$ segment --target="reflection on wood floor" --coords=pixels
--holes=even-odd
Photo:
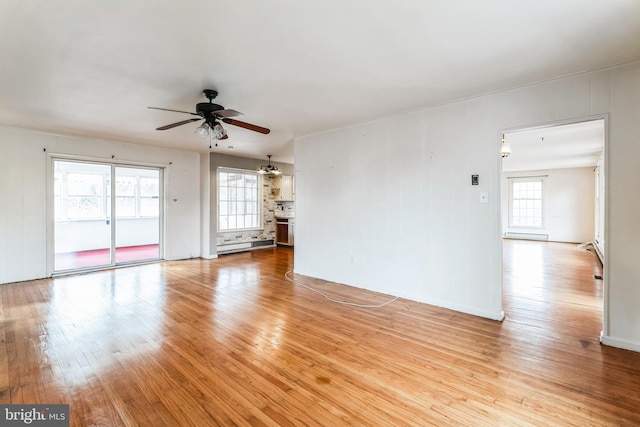
[[[207,260],[191,260],[162,263],[0,286],[1,333],[0,350],[0,403],[69,403],[72,426],[104,425],[108,426],[315,425],[474,425],[640,425],[640,354],[600,345],[602,283],[591,276],[602,273],[594,255],[569,244],[505,241],[505,322],[497,322],[401,299],[380,309],[364,309],[335,304],[284,279],[284,273],[294,265],[292,248],[269,248]],[[390,297],[346,286],[295,276],[334,297],[369,304],[385,302]]]

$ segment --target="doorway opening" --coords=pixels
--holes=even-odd
[[[53,158],[52,163],[52,224],[53,236],[51,248],[54,274],[113,267],[118,265],[145,262],[162,259],[163,254],[161,234],[163,219],[162,181],[163,173],[162,168],[132,166],[95,162]]]
[[[539,315],[553,311],[555,317],[574,302],[581,308],[589,307],[591,319],[596,318],[603,331],[606,325],[606,305],[605,209],[606,198],[605,189],[605,117],[601,116],[572,121],[501,131],[503,150],[501,177],[501,236],[503,240],[503,292],[513,301],[514,294],[532,308],[537,306]],[[590,332],[590,336],[598,333],[597,326]],[[605,277],[604,281],[594,278],[601,275]],[[559,319],[548,319],[551,325]]]

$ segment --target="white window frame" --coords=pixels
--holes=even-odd
[[[545,201],[544,178],[543,176],[530,176],[528,177],[509,177],[509,228],[516,228],[543,229],[545,226]],[[514,183],[526,183],[531,182],[540,183],[541,190],[540,201],[540,225],[528,225],[514,224]],[[538,199],[519,198],[519,200],[523,200],[527,201],[530,200],[534,201]]]
[[[216,186],[217,200],[217,232],[220,233],[237,232],[259,230],[263,230],[264,226],[263,221],[263,203],[262,176],[256,171],[221,167],[217,167],[217,182]],[[222,229],[221,226],[221,219],[222,215],[221,208],[221,173],[235,173],[245,175],[255,176],[257,179],[257,195],[256,206],[258,219],[257,220],[258,224],[254,227],[238,227]]]

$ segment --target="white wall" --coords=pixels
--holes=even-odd
[[[548,234],[550,241],[577,243],[589,242],[594,239],[595,194],[594,167],[573,168],[503,173],[502,190],[502,216],[504,232]],[[543,228],[509,227],[509,199],[510,177],[537,176],[545,176],[543,183],[543,205],[544,211]]]
[[[607,210],[606,214],[605,231],[605,281],[608,285],[605,289],[605,307],[609,309],[605,314],[605,329],[603,333],[603,343],[640,351],[640,247],[637,242],[640,235],[640,224],[638,212],[640,212],[640,63],[613,70],[610,76],[610,93],[609,150],[605,151],[605,165]]]
[[[588,73],[527,86],[296,139],[296,272],[498,319],[502,309],[502,261],[500,207],[500,172],[499,135],[503,130],[599,115],[609,114],[609,138],[607,142],[607,246],[609,263],[605,271],[605,321],[602,339],[605,343],[640,350],[640,251],[636,241],[640,233],[640,141],[640,64],[632,64],[624,67]],[[470,186],[470,174],[480,174],[480,186]],[[489,193],[489,203],[479,203],[479,192]]]
[[[210,160],[209,161],[210,153],[202,153],[200,156],[200,201],[201,213],[200,217],[201,253],[201,257],[208,259],[212,259],[217,258],[217,254],[215,251],[211,255],[210,227],[211,221],[210,216],[211,192],[211,187],[209,166]]]
[[[167,259],[180,259],[200,256],[200,203],[199,158],[197,153],[157,148],[126,143],[101,141],[34,132],[20,129],[0,127],[0,146],[2,154],[0,158],[0,283],[35,279],[45,277],[51,272],[47,270],[47,175],[48,153],[90,157],[94,159],[127,163],[165,165],[167,206],[165,221],[165,255]]]
[[[485,125],[486,119],[483,114],[475,114],[473,103],[455,103],[436,109],[418,111],[296,140],[296,272],[497,319],[502,318],[500,262],[501,248],[496,237],[500,232],[498,194],[499,182],[496,130]],[[480,192],[488,192],[491,203],[480,203]],[[471,186],[471,174],[479,174],[480,186]]]

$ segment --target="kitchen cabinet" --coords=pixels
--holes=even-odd
[[[280,175],[275,177],[273,187],[275,190],[274,194],[276,201],[293,201],[295,197],[294,177],[290,175]]]
[[[276,244],[282,245],[293,246],[294,242],[294,218],[288,218],[276,217]]]

